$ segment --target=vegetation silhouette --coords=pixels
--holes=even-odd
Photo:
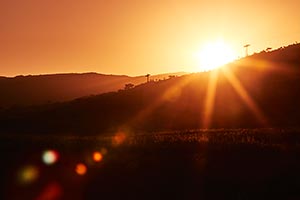
[[[123,89],[125,84],[130,83],[137,85],[145,82],[144,76],[139,76],[133,77],[122,75],[108,75],[93,73],[84,73],[82,74],[71,73],[67,74],[59,74],[39,75],[19,76],[12,78],[0,77],[0,106],[5,108],[15,106],[15,107],[22,106],[27,106],[47,104],[58,102],[70,101],[84,96],[97,95],[103,93],[114,91],[118,91],[119,89]],[[159,79],[173,75],[173,72],[169,74],[161,74],[153,76],[154,78]],[[183,72],[175,73],[174,74],[179,75],[184,74]]]
[[[300,70],[299,43],[269,52],[258,53],[229,64],[224,68],[231,71],[231,76],[220,69],[217,81],[213,107],[209,127],[202,126],[205,119],[205,103],[211,72],[197,73],[155,82],[151,82],[135,86],[133,89],[107,93],[99,95],[77,99],[73,101],[39,106],[3,109],[0,114],[0,133],[5,134],[11,133],[18,134],[68,134],[91,135],[115,132],[122,129],[134,132],[143,131],[178,130],[205,128],[246,128],[269,127],[298,127],[300,116]],[[240,86],[232,86],[235,82],[240,82]],[[234,81],[230,79],[235,76]],[[241,88],[245,90],[240,92]]]
[[[3,185],[0,195],[5,199],[37,199],[41,198],[86,199],[169,199],[299,199],[300,164],[299,159],[300,129],[287,127],[299,127],[299,67],[300,62],[298,54],[300,45],[293,45],[276,51],[258,53],[233,63],[217,71],[193,74],[180,77],[171,77],[167,80],[145,83],[130,89],[77,99],[69,102],[27,107],[2,108],[0,112],[0,130],[1,135],[0,156],[3,163],[0,168]],[[58,162],[51,166],[45,166],[40,157],[46,150],[55,150],[59,156]],[[103,156],[101,162],[93,162],[92,155],[96,152],[101,152]],[[23,178],[24,174],[28,174],[28,166],[36,177]],[[226,129],[226,127],[251,127],[251,129]],[[222,129],[196,129],[199,127],[218,128]],[[266,126],[279,128],[255,129]],[[111,133],[110,137],[100,133]],[[80,171],[78,165],[84,167]]]
[[[127,84],[126,83],[124,88],[125,90],[132,89],[134,86],[134,84],[130,83]]]
[[[246,44],[245,46],[244,44],[245,52],[245,56],[247,57],[249,55],[248,50],[249,46],[252,46],[250,44]]]
[[[148,74],[144,76],[147,78],[147,84],[149,82],[150,74]]]

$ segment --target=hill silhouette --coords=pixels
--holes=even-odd
[[[23,106],[39,105],[49,103],[69,101],[80,97],[99,94],[123,89],[125,85],[131,83],[135,85],[146,82],[146,78],[143,76],[132,77],[123,75],[109,75],[93,73],[88,73],[78,74],[72,73],[74,74],[58,74],[40,75],[18,76],[12,78],[0,77],[0,107]],[[171,75],[181,75],[185,73],[177,73],[163,74],[151,76],[151,79],[164,79]]]
[[[128,90],[107,93],[95,96],[77,99],[69,102],[30,107],[3,109],[0,114],[0,132],[4,134],[12,133],[35,134],[70,134],[89,135],[123,131],[131,132],[144,131],[178,130],[204,128],[246,128],[269,127],[299,127],[300,111],[300,45],[296,44],[270,52],[263,52],[241,59],[215,71],[191,74],[160,81],[142,84]]]

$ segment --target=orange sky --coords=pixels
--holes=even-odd
[[[258,52],[268,47],[275,48],[293,43],[300,40],[299,12],[300,0],[251,0],[247,1],[239,0],[0,0],[0,76],[13,76],[21,74],[36,74],[70,72],[82,72],[93,71],[101,73],[116,74],[139,75],[149,73],[154,74],[159,73],[181,71],[195,71],[199,64],[193,56],[201,47],[204,43],[221,38],[233,47],[239,57],[244,54],[243,44],[251,43],[250,52]]]

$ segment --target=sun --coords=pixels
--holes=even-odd
[[[232,61],[236,58],[236,55],[231,47],[222,41],[221,40],[219,41],[211,42],[204,45],[202,48],[196,55],[198,61],[200,66],[199,67],[200,71],[209,71],[220,67]]]

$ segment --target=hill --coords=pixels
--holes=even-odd
[[[123,89],[125,84],[131,83],[137,85],[146,82],[146,78],[143,76],[132,77],[123,75],[108,75],[93,73],[74,74],[58,74],[40,75],[18,76],[12,78],[0,77],[0,107],[21,106],[39,105],[43,104],[56,102],[69,101],[80,97],[99,94]],[[181,75],[185,73],[172,73],[168,74],[162,74],[149,77],[154,80],[167,78],[171,75]]]
[[[89,97],[77,99],[73,101],[63,103],[51,104],[44,106],[9,109],[3,109],[0,114],[0,133],[53,134],[78,134],[83,135],[122,131],[128,132],[189,129],[206,128],[246,128],[269,127],[299,127],[300,111],[300,44],[293,45],[270,52],[261,52],[229,64],[220,69],[211,72],[197,73],[139,85],[132,89]]]

